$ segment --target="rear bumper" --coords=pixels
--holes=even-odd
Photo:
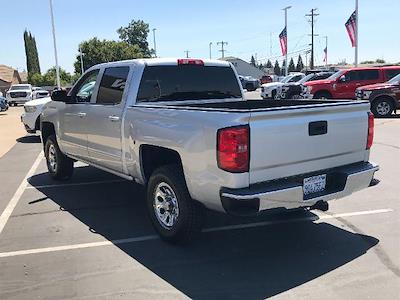
[[[270,181],[254,185],[249,188],[239,189],[234,189],[222,188],[220,194],[223,207],[227,213],[237,215],[252,215],[265,210],[277,208],[283,208],[290,209],[302,207],[309,207],[322,200],[327,201],[344,197],[368,187],[373,177],[375,172],[379,170],[379,166],[368,162],[362,162],[353,164],[326,170]],[[326,188],[325,191],[304,196],[303,191],[303,179],[312,176],[320,174],[327,174]]]

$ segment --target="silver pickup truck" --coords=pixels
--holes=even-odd
[[[360,101],[276,100],[245,100],[238,76],[230,63],[222,61],[189,59],[140,59],[98,65],[91,68],[83,75],[68,94],[64,91],[55,91],[41,116],[41,133],[49,174],[55,179],[66,179],[72,176],[74,161],[81,161],[98,168],[147,186],[147,206],[153,225],[163,239],[173,242],[189,240],[201,230],[204,208],[236,215],[252,215],[274,208],[327,208],[326,201],[343,197],[368,187],[378,166],[368,161],[372,142],[374,121],[367,102]]]

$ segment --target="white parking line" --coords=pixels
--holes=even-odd
[[[160,238],[156,235],[149,235],[140,237],[122,239],[116,240],[95,242],[78,244],[61,246],[41,248],[6,252],[0,253],[0,258],[19,256],[24,255],[44,253],[61,251],[96,247],[114,245],[155,240]],[[324,215],[316,217],[308,217],[291,219],[274,221],[259,222],[255,223],[232,225],[204,229],[203,232],[214,232],[259,227],[277,224],[286,223],[303,222],[308,221],[332,219],[340,217],[348,217],[377,214],[393,212],[393,209],[387,208],[388,209],[383,209],[364,211],[345,213],[341,213],[330,215]]]
[[[28,184],[28,179],[32,176],[33,176],[39,164],[43,157],[43,153],[41,151],[26,175],[17,189],[7,206],[3,212],[0,216],[0,234],[1,234],[9,218],[17,204]]]
[[[25,188],[27,189],[31,189],[50,188],[64,187],[79,186],[87,185],[104,184],[111,183],[128,181],[124,179],[114,179],[112,180],[104,180],[100,181],[84,182],[77,183],[61,184],[57,184],[39,185],[37,186],[29,185]]]

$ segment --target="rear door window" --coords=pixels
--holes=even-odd
[[[138,93],[137,102],[173,101],[196,100],[238,98],[242,98],[241,90],[234,72],[230,67],[203,66],[185,65],[177,66],[147,66],[144,71],[142,77]]]
[[[356,71],[358,74],[358,80],[378,80],[379,78],[379,70],[375,69],[373,70],[364,70]]]
[[[129,72],[129,66],[123,66],[121,67],[114,67],[106,68],[103,74],[100,84],[96,102],[97,104],[114,105],[119,104],[122,100],[123,94],[128,76]]]

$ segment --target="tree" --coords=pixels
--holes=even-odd
[[[296,67],[296,71],[301,72],[304,68],[304,66],[301,55],[300,56],[299,54],[297,63]]]
[[[117,31],[120,39],[130,45],[138,47],[139,52],[141,53],[142,57],[150,57],[154,51],[149,49],[149,46],[147,41],[149,30],[149,24],[148,24],[141,20],[132,20],[127,27],[120,27]]]
[[[256,67],[256,61],[253,55],[252,54],[250,64],[255,67]]]
[[[40,86],[51,86],[56,85],[56,69],[57,68],[53,67],[48,70],[42,75],[38,73],[33,74],[31,77],[29,82],[33,85]],[[60,68],[60,81],[62,86],[70,85],[73,83],[71,74],[65,71],[64,69]]]
[[[283,60],[281,70],[281,76],[285,76],[286,74],[286,60]]]
[[[278,62],[276,59],[274,69],[274,74],[278,76],[281,74],[281,70]]]
[[[271,62],[268,58],[268,60],[266,64],[266,68],[271,69],[273,67]]]
[[[288,70],[290,72],[294,72],[296,69],[293,59],[294,58],[291,58],[289,63]]]
[[[25,30],[23,35],[24,39],[25,52],[26,56],[26,60],[28,75],[28,77],[32,77],[35,74],[40,74],[40,67],[37,49],[35,37],[30,34],[32,33]]]
[[[87,69],[94,65],[101,63],[122,60],[132,59],[137,58],[141,58],[144,56],[138,45],[132,45],[127,43],[123,41],[100,40],[95,37],[89,40],[84,41],[80,44],[80,48],[83,54],[83,60],[85,69]],[[77,55],[74,65],[75,72],[79,74],[81,73],[81,68],[80,55]]]

